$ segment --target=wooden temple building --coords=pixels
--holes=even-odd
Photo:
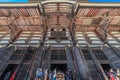
[[[12,75],[15,71],[15,80],[34,80],[37,68],[47,69],[52,72],[55,68],[59,71],[62,71],[64,73],[69,70],[73,71],[74,80],[109,80],[105,72],[112,68],[114,70],[118,67],[120,70],[120,3],[90,3],[86,0],[29,0],[29,3],[0,3],[0,80],[4,80],[5,75],[9,70]],[[60,80],[65,80],[63,79],[57,79]]]

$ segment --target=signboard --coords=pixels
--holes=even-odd
[[[28,0],[0,0],[0,2],[5,3],[16,2],[14,3],[21,2],[28,2]]]
[[[98,2],[109,3],[113,3],[120,2],[120,0],[89,0],[89,2]]]

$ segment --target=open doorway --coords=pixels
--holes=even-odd
[[[101,64],[101,65],[103,69],[103,70],[108,72],[109,71],[111,67],[110,64]]]
[[[59,71],[66,72],[67,70],[67,64],[51,64],[51,68],[52,72],[56,67],[57,71]]]
[[[18,65],[19,64],[8,64],[8,65],[1,76],[0,75],[0,80],[4,80],[4,78],[6,74],[6,73],[10,72],[10,76],[14,73]]]

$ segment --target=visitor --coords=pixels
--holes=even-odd
[[[36,72],[35,80],[42,80],[43,76],[43,73],[41,68],[38,68]]]
[[[119,80],[119,78],[118,78],[116,73],[111,69],[110,69],[108,73],[110,80]]]
[[[5,80],[9,80],[10,76],[10,71],[6,73],[4,79]]]
[[[72,70],[68,70],[69,74],[69,80],[73,80],[73,74]]]
[[[52,77],[53,75],[51,71],[49,73],[49,80],[52,80]]]
[[[15,71],[10,78],[10,80],[14,80],[15,79],[16,71]]]
[[[66,71],[65,76],[65,80],[69,80],[69,75],[68,71]]]
[[[56,80],[56,69],[55,67],[53,74],[52,80]]]
[[[119,78],[120,80],[120,71],[117,67],[117,75]]]
[[[47,80],[48,76],[48,69],[45,69],[44,76],[44,80]]]
[[[105,70],[105,73],[109,79],[109,75],[107,70]]]

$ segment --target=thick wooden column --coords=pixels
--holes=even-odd
[[[11,46],[7,47],[3,47],[6,49],[0,49],[0,76],[1,76],[3,72],[6,68],[8,63],[6,62],[8,62],[10,58],[13,54],[15,50],[15,47],[14,46]]]
[[[29,73],[30,79],[33,80],[35,77],[37,68],[41,67],[39,66],[43,64],[41,64],[42,62],[42,58],[43,52],[44,52],[42,47],[38,47],[36,51],[35,55],[33,59],[33,61],[31,65],[31,67]]]
[[[73,49],[73,53],[75,56],[78,68],[78,69],[80,76],[81,80],[92,80],[92,79],[89,72],[85,59],[82,52],[81,51],[77,46],[74,46]]]
[[[74,63],[72,58],[71,51],[70,47],[66,47],[65,49],[66,53],[67,63],[67,68],[73,71],[74,69]]]
[[[111,48],[116,52],[116,54],[120,59],[120,48],[114,47]]]
[[[46,57],[45,55],[46,59],[46,65],[45,63],[46,69],[50,70],[51,57],[51,51],[50,47],[47,47],[46,52]]]
[[[88,47],[87,48],[96,66],[98,70],[98,74],[100,74],[100,79],[103,80],[108,80],[108,78],[102,68],[100,64],[93,51],[92,48]],[[96,72],[96,74],[97,74],[97,73]]]
[[[117,68],[116,64],[117,65],[120,64],[120,58],[116,55],[114,49],[113,51],[111,47],[104,46],[103,45],[102,50],[111,63],[111,64],[113,68]]]

